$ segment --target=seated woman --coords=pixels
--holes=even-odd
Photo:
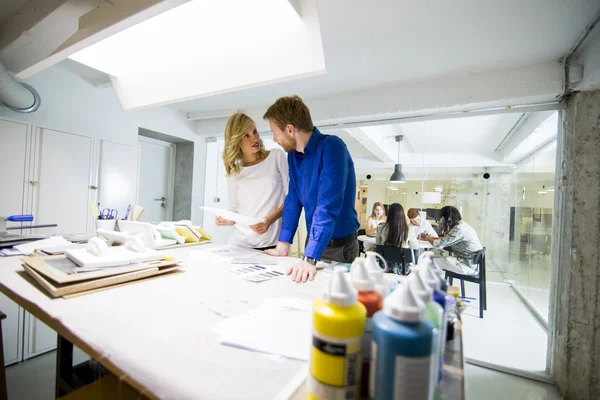
[[[369,236],[375,236],[377,231],[377,227],[381,224],[386,223],[387,219],[383,205],[379,202],[375,202],[373,206],[372,213],[367,220],[366,229],[366,234]]]
[[[388,213],[387,222],[377,227],[376,244],[381,245],[397,246],[403,248],[418,248],[418,243],[410,243],[414,240],[409,238],[409,228],[403,207],[398,203],[394,203],[389,206]],[[397,265],[390,265],[387,272],[393,272],[397,274],[401,274],[401,266]]]
[[[415,208],[410,208],[407,213],[410,223],[410,230],[409,235],[412,239],[412,237],[417,238],[424,233],[432,237],[438,238],[438,235],[431,225],[427,220],[422,218],[419,211]]]
[[[420,235],[420,240],[425,240],[432,244],[435,248],[440,249],[451,246],[452,250],[453,256],[437,256],[433,257],[433,262],[442,269],[465,275],[476,275],[478,272],[477,265],[472,265],[472,261],[476,253],[483,248],[474,229],[470,225],[463,221],[459,211],[454,207],[450,206],[446,206],[441,209],[440,225],[442,237],[438,238],[432,236],[425,233]]]

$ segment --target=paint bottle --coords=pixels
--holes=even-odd
[[[370,399],[375,400],[393,399],[402,400],[429,400],[433,398],[435,380],[431,371],[436,355],[434,351],[435,329],[432,323],[426,320],[424,316],[424,304],[418,299],[409,285],[401,283],[384,301],[383,310],[376,313],[373,318],[373,330],[372,355],[370,381]]]
[[[388,281],[384,277],[384,273],[387,268],[387,264],[384,258],[380,254],[373,252],[368,251],[364,254],[366,254],[366,265],[370,274],[372,275],[375,281],[375,290],[382,294],[384,298],[390,293],[390,286]],[[384,268],[381,268],[378,259],[381,260],[384,265]]]
[[[365,306],[367,314],[366,323],[361,345],[362,351],[362,367],[360,391],[361,395],[365,396],[368,394],[369,372],[371,353],[370,355],[372,335],[372,316],[378,311],[382,309],[383,297],[381,293],[375,290],[375,281],[373,276],[369,274],[366,264],[366,259],[362,258],[358,258],[353,262],[351,272],[352,284],[358,291],[358,301]]]
[[[440,351],[439,370],[439,380],[441,380],[442,376],[446,340],[447,336],[447,322],[448,320],[446,310],[446,294],[440,290],[441,286],[440,277],[437,272],[432,260],[431,257],[426,257],[422,259],[420,257],[419,272],[424,282],[433,290],[433,300],[443,308],[443,316],[441,328],[441,337],[442,343]]]
[[[310,361],[310,374],[308,386],[308,399],[352,399],[358,397],[358,385],[360,378],[362,356],[361,347],[361,339],[364,332],[366,320],[366,310],[364,305],[357,301],[357,292],[352,286],[349,275],[345,267],[335,267],[329,286],[324,288],[322,299],[316,301],[313,305],[313,336]]]
[[[442,348],[445,344],[446,339],[442,335],[444,322],[444,311],[440,305],[433,300],[433,291],[429,285],[425,282],[419,272],[419,267],[414,267],[410,276],[409,275],[408,283],[415,294],[425,305],[425,312],[424,310],[425,319],[432,323],[435,329],[434,353],[437,355],[442,355]],[[436,356],[433,363],[432,376],[433,381],[436,382],[442,368],[440,356]]]

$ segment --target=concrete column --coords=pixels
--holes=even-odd
[[[554,250],[553,261],[558,266],[554,280],[556,287],[556,296],[552,305],[556,315],[550,322],[550,346],[554,349],[551,361],[557,387],[566,400],[577,400],[600,399],[600,91],[576,93],[569,99],[563,120],[563,130],[558,137],[557,178],[561,190],[557,192],[555,209],[559,211],[555,220],[555,236],[557,245]]]

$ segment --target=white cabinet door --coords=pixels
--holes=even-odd
[[[41,129],[39,136],[39,155],[35,169],[37,186],[33,212],[35,219],[35,224],[48,224],[57,223],[59,227],[39,229],[38,233],[86,234],[88,222],[91,214],[89,185],[90,177],[92,138],[45,129]]]
[[[100,145],[98,191],[98,200],[101,210],[105,208],[114,209],[118,210],[118,220],[125,217],[128,205],[136,202],[137,193],[138,171],[138,161],[139,147],[126,145],[105,141],[101,141]]]
[[[5,365],[13,364],[22,360],[22,341],[23,309],[10,299],[0,292],[0,310],[8,317],[2,321],[2,334]]]
[[[57,345],[57,335],[55,331],[50,328],[31,314],[25,311],[25,339],[24,354],[23,359],[27,359],[35,356],[55,349]]]
[[[27,125],[3,120],[0,120],[0,216],[6,216],[23,213],[23,188],[25,180],[25,170],[27,139]],[[12,224],[9,226],[14,226],[17,224]]]

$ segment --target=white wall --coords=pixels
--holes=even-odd
[[[195,145],[194,154],[194,170],[192,200],[192,221],[202,224],[202,214],[199,207],[204,202],[205,150],[205,140],[194,133],[193,124],[187,121],[183,114],[169,109],[159,108],[132,112],[124,111],[113,88],[96,88],[80,78],[56,66],[38,73],[25,81],[37,90],[42,100],[41,106],[35,113],[27,114],[16,113],[0,104],[0,117],[30,124],[36,127],[46,128],[131,145],[137,145],[138,128],[144,128],[192,141]]]

